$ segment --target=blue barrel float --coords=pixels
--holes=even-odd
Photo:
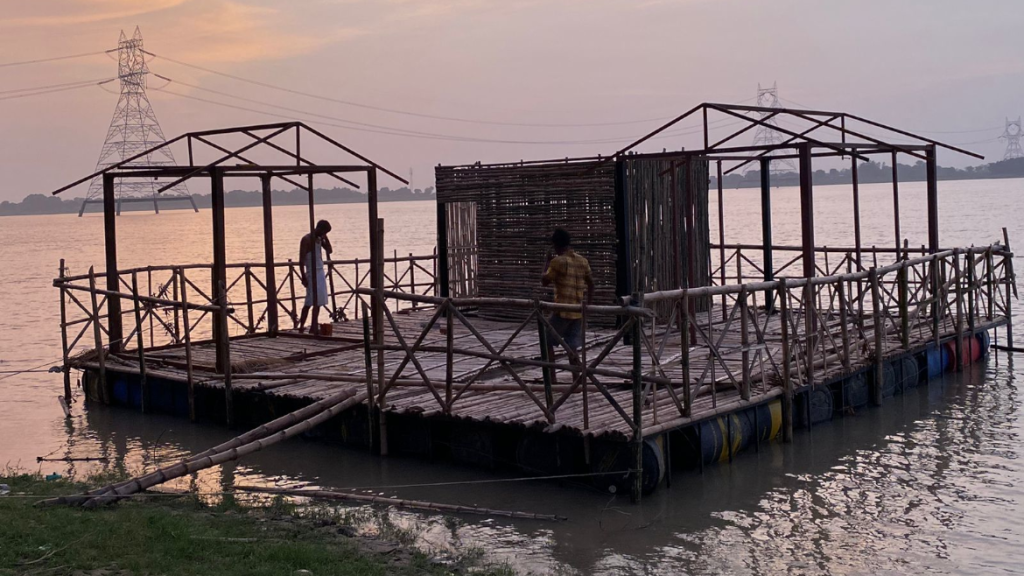
[[[681,432],[678,442],[673,436],[673,460],[685,466],[698,466],[702,461],[706,464],[729,461],[730,453],[734,455],[757,442],[769,442],[781,432],[782,422],[781,401],[775,400],[764,404],[747,408],[738,412],[702,421]]]
[[[927,375],[929,379],[936,378],[940,376],[952,366],[952,360],[953,354],[948,350],[946,346],[936,346],[930,343],[925,352],[927,360]]]
[[[977,338],[980,345],[980,353],[981,357],[986,357],[989,353],[991,345],[991,338],[988,331],[981,331],[976,334],[976,338]]]

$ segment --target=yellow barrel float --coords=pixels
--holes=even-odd
[[[769,442],[778,435],[782,426],[782,415],[781,402],[776,400],[771,402],[700,422],[672,437],[673,462],[685,467],[697,466],[701,463],[727,462],[734,455],[758,442]]]

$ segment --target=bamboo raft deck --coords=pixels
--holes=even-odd
[[[234,395],[264,395],[301,404],[316,402],[347,389],[365,390],[367,377],[361,322],[335,322],[333,336],[319,339],[293,331],[281,331],[276,339],[265,335],[235,338],[230,341]],[[492,368],[482,373],[488,362],[478,357],[460,356],[452,361],[454,389],[457,393],[464,383],[476,377],[452,407],[449,416],[459,420],[625,440],[632,435],[631,427],[609,403],[590,407],[588,427],[583,425],[584,394],[578,390],[561,405],[554,425],[506,371]],[[780,382],[773,382],[764,362],[751,370],[752,389],[749,400],[742,397],[739,388],[731,384],[722,363],[705,364],[712,353],[707,345],[690,348],[690,361],[699,365],[690,380],[695,389],[707,385],[711,391],[694,399],[690,416],[681,419],[675,411],[673,396],[663,390],[651,395],[643,405],[644,436],[652,435],[664,429],[667,422],[673,429],[779,397],[784,390]],[[524,331],[514,335],[516,323],[474,318],[473,324],[495,349],[510,341],[502,356],[536,360],[541,357],[537,333]],[[388,397],[386,412],[427,418],[444,415],[444,407],[423,382],[400,381]],[[737,332],[729,332],[722,310],[716,309],[709,322],[698,324],[715,339],[725,367],[735,375],[743,371],[743,345]],[[147,376],[183,383],[187,381],[185,346],[172,345],[146,353]],[[193,377],[197,386],[223,391],[225,379],[215,371],[216,346],[211,342],[192,346]],[[428,378],[443,383],[448,367],[444,352],[416,353]],[[435,310],[422,308],[394,315],[402,333],[420,332]],[[632,366],[632,346],[617,343],[600,365],[606,368],[628,371]],[[822,384],[851,373],[840,361],[818,362],[809,381]],[[141,371],[134,350],[107,358],[106,369],[138,375]],[[452,338],[456,347],[487,353],[469,330],[455,323]],[[632,396],[631,381],[606,381],[609,393],[620,406],[630,406]],[[543,368],[521,366],[516,372],[538,395],[543,393]],[[612,339],[614,330],[602,328],[589,331],[587,347],[593,352]],[[385,379],[390,379],[406,353],[390,350],[384,353]],[[888,333],[883,341],[886,356],[905,352],[899,334]],[[680,350],[679,333],[662,329],[658,343],[667,350]],[[851,349],[850,364],[868,366],[872,352],[866,345]],[[423,347],[444,347],[447,335],[434,327],[423,340]],[[765,337],[781,336],[781,323],[778,314],[766,318]],[[676,382],[683,380],[682,367],[677,364],[664,369],[663,375]],[[572,375],[560,371],[555,392],[566,391]],[[956,318],[946,317],[941,328],[945,335],[955,334]],[[840,352],[835,343],[825,344],[823,357],[837,357]],[[975,327],[983,331],[1006,323],[1002,317]],[[865,342],[873,341],[873,326],[869,317],[864,324]],[[780,354],[777,344],[766,344],[765,359]],[[930,338],[911,341],[911,350],[919,350],[930,343]],[[74,367],[95,370],[99,367],[94,360],[79,363]],[[393,331],[385,331],[385,345],[398,343]],[[644,357],[645,373],[655,370],[650,354]]]

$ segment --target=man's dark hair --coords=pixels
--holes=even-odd
[[[571,235],[565,229],[557,228],[553,233],[551,239],[554,246],[559,249],[568,248],[571,243]]]
[[[320,220],[315,227],[315,231],[320,234],[324,234],[329,233],[332,229],[331,224],[326,220]]]

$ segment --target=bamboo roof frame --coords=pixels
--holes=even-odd
[[[195,177],[210,179],[212,211],[213,265],[212,305],[216,306],[214,330],[217,370],[224,374],[227,421],[230,426],[234,419],[231,388],[230,349],[227,320],[225,201],[224,179],[230,177],[255,177],[261,180],[267,285],[276,285],[274,270],[273,213],[271,179],[279,178],[308,193],[309,234],[313,235],[315,227],[314,175],[326,175],[357,189],[362,186],[340,174],[365,174],[369,222],[368,234],[371,257],[371,285],[377,290],[383,285],[383,221],[378,218],[377,171],[381,172],[408,186],[408,181],[342,143],[301,122],[294,121],[277,123],[231,127],[185,133],[68,184],[52,192],[54,196],[99,176],[103,182],[104,237],[107,291],[118,291],[119,283],[114,178],[168,178],[173,180],[156,190],[160,193]],[[302,135],[315,138],[356,161],[350,164],[318,165],[302,155]],[[182,141],[188,146],[188,164],[184,166],[127,165],[131,162]],[[107,300],[109,349],[115,353],[124,347],[120,298],[111,298]],[[263,164],[252,161],[245,153],[258,148],[286,157],[285,163]],[[278,329],[276,295],[268,307],[268,332],[276,337]],[[382,339],[381,297],[374,296],[374,335]],[[246,137],[250,140],[243,146],[230,148],[216,140],[229,135]],[[221,155],[211,162],[197,163],[196,153],[198,145]],[[310,282],[313,301],[317,301],[317,282]],[[319,307],[313,307],[312,323],[317,325]],[[289,136],[289,143],[282,145],[273,140]],[[296,175],[305,177],[305,182],[293,179]],[[234,159],[238,164],[227,164]]]

